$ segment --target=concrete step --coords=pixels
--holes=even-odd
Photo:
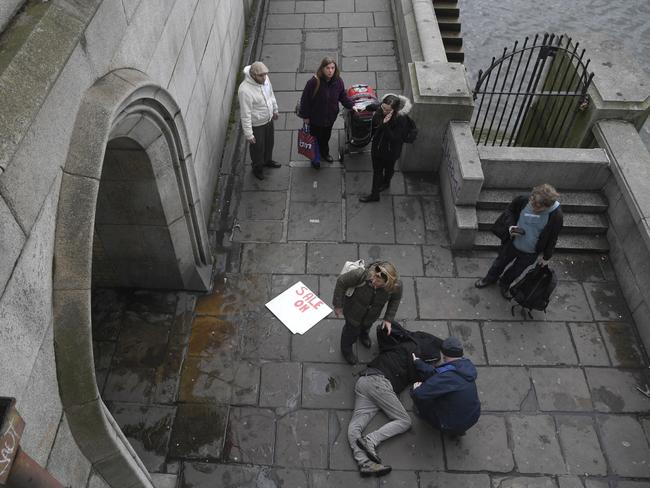
[[[464,61],[464,54],[462,46],[445,46],[445,51],[448,62],[452,62],[463,63]]]
[[[460,18],[459,15],[442,15],[437,17],[438,24],[441,32],[446,31],[453,31],[460,32],[461,28]]]
[[[606,212],[608,205],[607,199],[600,192],[582,191],[560,191],[560,201],[565,214],[570,212],[587,213],[602,213]],[[482,189],[477,204],[477,209],[504,209],[516,195],[525,195],[530,193],[530,189]]]
[[[445,47],[452,46],[463,46],[463,39],[461,31],[445,31],[441,32],[442,40]]]
[[[573,234],[569,232],[564,232],[560,234],[555,250],[559,252],[599,253],[607,253],[609,249],[608,241],[604,235]],[[474,248],[478,250],[497,249],[500,245],[500,241],[495,235],[488,231],[477,231]]]
[[[608,228],[608,222],[605,214],[564,212],[564,225],[563,232],[567,232],[573,234],[605,235]],[[477,214],[478,226],[479,230],[489,230],[500,214],[502,210],[490,209],[478,209]]]
[[[453,15],[458,16],[460,12],[459,6],[456,1],[434,1],[433,4],[434,10],[437,17],[442,16],[448,16]]]

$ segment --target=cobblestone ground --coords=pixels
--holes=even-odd
[[[547,314],[536,313],[532,321],[512,311],[497,289],[476,290],[472,283],[485,272],[494,254],[483,252],[457,253],[449,250],[438,185],[431,177],[398,174],[379,203],[360,204],[357,196],[369,190],[371,174],[368,154],[354,155],[316,171],[296,154],[296,130],[302,122],[291,113],[301,89],[323,55],[337,55],[346,85],[366,81],[382,93],[401,90],[393,28],[387,0],[271,1],[266,15],[261,58],[268,66],[282,113],[276,127],[275,159],[284,165],[268,172],[264,182],[253,179],[247,164],[239,161],[231,216],[239,225],[233,233],[220,231],[226,272],[218,276],[213,294],[200,297],[185,293],[96,290],[93,299],[97,375],[103,397],[160,488],[183,487],[428,487],[642,488],[650,485],[650,401],[634,388],[649,381],[646,357],[606,256],[558,255],[552,260],[561,280]],[[464,438],[448,439],[413,417],[413,430],[380,446],[380,455],[394,470],[380,480],[359,478],[345,435],[353,404],[353,386],[361,366],[350,367],[341,359],[338,343],[342,320],[328,317],[304,335],[293,335],[263,307],[267,301],[300,279],[330,303],[335,279],[345,259],[386,259],[395,263],[406,286],[398,317],[408,328],[461,337],[467,354],[477,365],[483,416]],[[377,350],[357,350],[363,362],[369,360]],[[337,148],[342,122],[332,137],[332,148]],[[410,412],[408,394],[401,396]]]

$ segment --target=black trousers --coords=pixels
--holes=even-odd
[[[345,354],[348,353],[352,353],[352,347],[356,342],[360,336],[369,334],[369,331],[373,324],[366,326],[355,326],[347,322],[347,319],[342,329],[340,345],[341,352]]]
[[[373,173],[371,194],[375,195],[379,195],[379,188],[382,184],[390,182],[394,174],[394,167],[397,160],[385,159],[373,154],[372,157],[372,161]]]
[[[525,253],[516,249],[511,239],[507,243],[500,248],[498,256],[494,261],[485,278],[486,282],[493,283],[499,280],[502,287],[507,287],[523,273],[525,269],[536,261],[537,257],[537,253]],[[504,272],[504,270],[511,262],[513,264]]]
[[[322,159],[330,155],[329,148],[329,141],[331,137],[332,127],[333,126],[325,127],[310,125],[311,134],[315,136],[317,140],[321,157]]]
[[[249,149],[252,163],[253,171],[262,171],[264,164],[272,160],[272,155],[274,144],[274,121],[270,120],[267,124],[253,128],[253,134],[256,140],[255,144],[249,144]]]

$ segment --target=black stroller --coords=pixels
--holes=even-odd
[[[361,109],[357,114],[354,110],[345,109],[343,112],[344,126],[344,138],[339,138],[339,151],[341,164],[343,163],[345,154],[350,154],[355,148],[357,153],[370,142],[372,134],[371,127],[372,119],[374,112],[379,105],[379,101],[373,88],[366,84],[355,84],[348,88],[347,95],[355,104],[355,106]],[[373,104],[372,111],[368,108]]]

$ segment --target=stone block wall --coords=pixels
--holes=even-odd
[[[609,223],[608,238],[610,245],[610,256],[620,285],[646,350],[650,350],[650,154],[644,145],[633,123],[619,120],[598,121],[594,129],[595,138],[606,151],[611,161],[612,174],[603,190],[609,201],[608,216]]]
[[[21,447],[67,486],[85,486],[92,468],[75,444],[62,411],[57,382],[53,345],[52,288],[54,232],[61,181],[75,119],[85,92],[107,73],[124,67],[139,70],[156,84],[169,91],[179,107],[186,128],[204,216],[208,216],[219,173],[244,39],[246,11],[251,8],[251,0],[94,0],[71,2],[55,1],[31,3],[24,13],[32,30],[15,38],[10,51],[4,51],[0,71],[0,252],[0,395],[17,397],[17,408],[27,423]],[[7,8],[13,10],[21,1],[0,2],[0,23]],[[17,35],[10,26],[3,35]]]

